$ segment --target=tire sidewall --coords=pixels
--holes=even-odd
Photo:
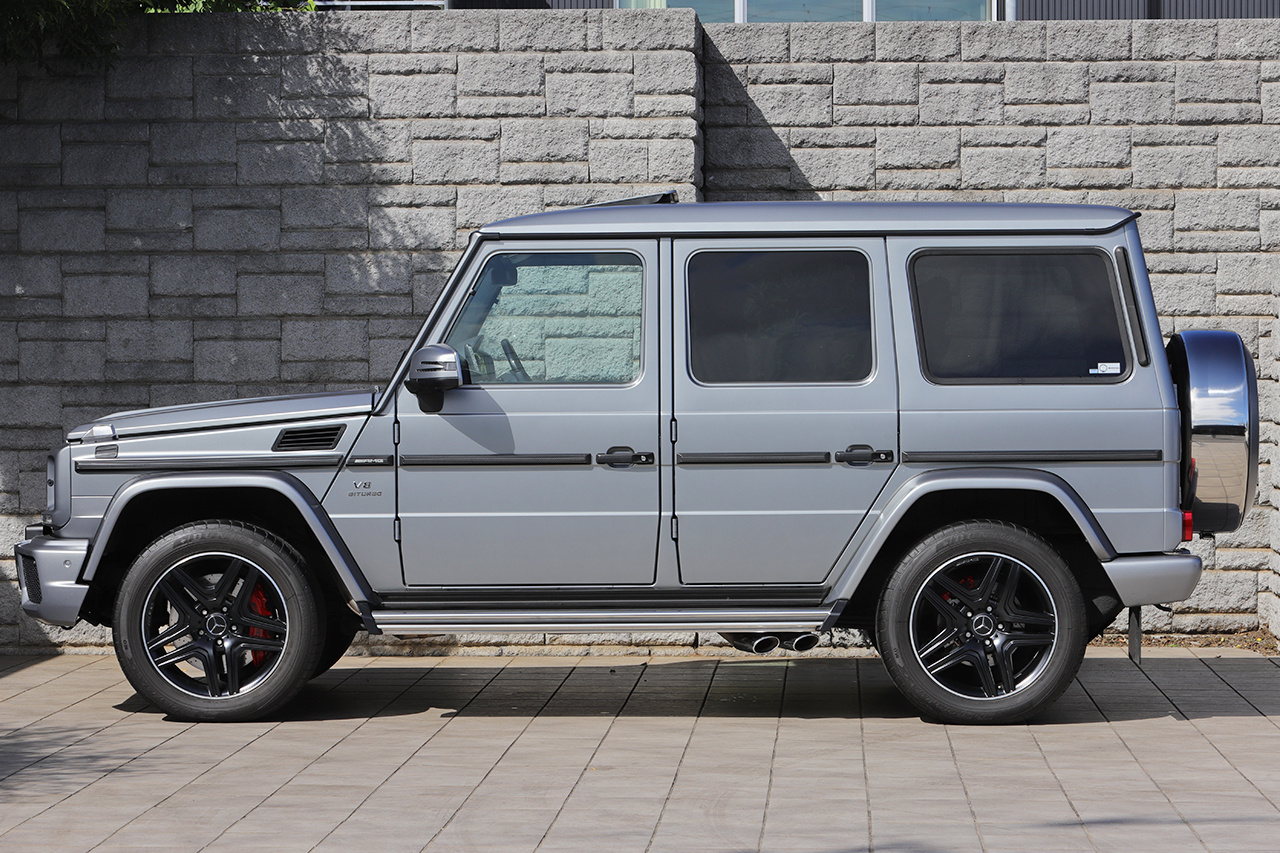
[[[1028,718],[1052,703],[1065,690],[1078,670],[1088,637],[1082,596],[1078,585],[1062,557],[1044,540],[1026,529],[999,522],[973,521],[945,527],[924,538],[901,559],[885,588],[877,612],[878,648],[894,681],[904,695],[923,713],[949,723],[1008,723]],[[1007,697],[979,699],[960,696],[935,682],[918,659],[911,636],[911,613],[921,588],[941,566],[958,557],[977,552],[995,553],[1011,557],[1033,569],[1047,588],[1056,612],[1058,637],[1048,662],[1033,682]]]
[[[129,681],[145,698],[177,718],[199,721],[231,721],[255,719],[281,707],[296,695],[310,675],[319,659],[322,617],[299,557],[289,546],[264,531],[234,522],[201,522],[177,528],[156,540],[138,556],[124,577],[116,601],[113,637],[117,657]],[[193,556],[216,551],[240,557],[260,568],[278,588],[287,614],[286,644],[272,670],[253,688],[233,697],[197,697],[171,684],[152,663],[145,646],[142,621],[147,598],[161,577],[178,563]]]

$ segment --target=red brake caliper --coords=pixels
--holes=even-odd
[[[266,596],[262,584],[257,584],[254,589],[249,600],[250,610],[257,615],[267,617],[271,615],[268,609]],[[267,655],[265,651],[257,650],[251,652],[253,665],[261,665]],[[252,637],[265,639],[270,636],[265,629],[250,627],[248,634]]]

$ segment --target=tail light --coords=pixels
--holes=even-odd
[[[1190,541],[1193,537],[1193,515],[1191,511],[1184,511],[1182,522],[1182,541]]]

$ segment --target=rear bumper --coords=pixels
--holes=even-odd
[[[1102,563],[1124,606],[1135,606],[1180,601],[1190,597],[1202,573],[1201,558],[1185,551],[1161,554],[1121,557]]]
[[[16,545],[15,552],[22,608],[25,613],[44,622],[61,627],[70,627],[79,620],[80,609],[89,587],[77,582],[89,548],[88,540],[55,538],[46,536],[37,536]]]

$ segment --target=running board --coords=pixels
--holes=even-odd
[[[406,635],[470,633],[585,633],[689,631],[783,632],[820,631],[833,616],[833,607],[819,608],[785,608],[654,610],[601,609],[583,610],[421,611],[374,611],[372,615],[378,627],[386,634]]]

